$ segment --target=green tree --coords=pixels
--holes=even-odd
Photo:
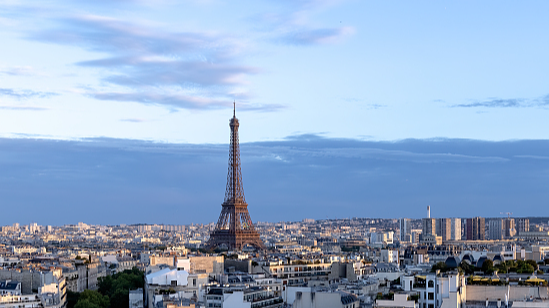
[[[458,269],[459,272],[460,268],[462,272],[468,275],[475,273],[474,272],[474,266],[464,261],[462,261],[459,266]]]
[[[144,284],[144,274],[138,268],[134,268],[131,270],[124,270],[126,271],[114,275],[101,278],[99,284],[99,292],[104,295],[108,296],[110,303],[110,307],[124,308],[129,306],[129,290],[140,288],[143,288]]]
[[[102,307],[94,303],[93,303],[86,299],[87,300],[79,300],[75,306],[73,307],[78,308],[102,308]]]
[[[517,273],[525,273],[529,274],[533,273],[535,269],[534,268],[531,264],[525,263],[517,270]]]
[[[498,264],[493,267],[498,270],[498,273],[507,273],[509,269],[506,262],[502,262]]]
[[[77,308],[108,308],[110,303],[109,299],[106,295],[102,295],[102,294],[96,291],[88,290],[84,290],[80,295],[78,301],[74,307]]]
[[[129,306],[129,290],[125,289],[116,289],[110,300],[111,307],[124,308],[128,308]]]
[[[494,270],[493,263],[492,261],[487,259],[487,260],[484,261],[481,268],[485,275],[486,274],[492,274]]]
[[[527,260],[526,263],[532,266],[533,269],[536,270],[538,269],[538,265],[536,261],[532,260]]]
[[[80,295],[80,293],[69,291],[71,290],[67,290],[67,308],[74,308],[79,299]]]
[[[444,272],[448,270],[446,265],[445,262],[439,262],[432,266],[431,272],[436,272],[436,270],[441,270],[439,271]]]

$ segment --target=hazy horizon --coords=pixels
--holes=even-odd
[[[549,216],[548,198],[549,171],[548,140],[490,142],[464,139],[408,140],[396,142],[379,142],[350,139],[335,139],[312,135],[297,135],[278,141],[242,143],[241,151],[244,191],[253,221],[297,221],[307,218],[318,219],[364,217],[395,218],[420,218],[426,216],[426,206],[430,204],[432,217],[498,217],[500,212],[514,212],[513,216]],[[24,215],[19,211],[8,211],[0,219],[0,225],[35,222],[45,225],[61,225],[82,222],[93,224],[116,224],[153,223],[176,224],[207,223],[216,221],[220,212],[226,185],[228,153],[228,144],[173,144],[114,139],[90,139],[82,141],[15,139],[2,138],[0,142],[1,195],[6,208],[25,208]]]

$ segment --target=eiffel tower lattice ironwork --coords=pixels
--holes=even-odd
[[[229,153],[229,163],[225,196],[224,202],[222,204],[222,210],[214,230],[211,234],[207,246],[211,248],[219,247],[224,245],[229,249],[241,250],[245,245],[249,245],[253,246],[257,249],[263,249],[264,245],[251,220],[247,207],[248,205],[245,200],[242,180],[238,132],[239,122],[235,115],[235,110],[233,110],[233,118],[230,119],[231,137]]]

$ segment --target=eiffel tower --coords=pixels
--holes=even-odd
[[[210,249],[224,245],[231,250],[241,250],[247,244],[253,246],[257,249],[264,249],[263,243],[254,227],[247,208],[248,205],[245,200],[242,180],[240,156],[238,130],[239,126],[239,122],[235,115],[235,106],[233,112],[233,117],[230,121],[231,135],[231,139],[229,153],[229,162],[225,198],[222,204],[222,210],[214,231],[210,234],[210,238],[207,245]]]

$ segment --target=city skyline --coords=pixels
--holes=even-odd
[[[346,308],[549,307],[549,87],[548,1],[409,1],[383,2],[352,0],[83,0],[0,0],[0,216],[0,307],[77,308],[293,308]]]

